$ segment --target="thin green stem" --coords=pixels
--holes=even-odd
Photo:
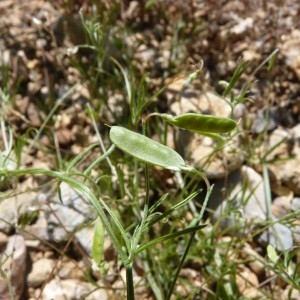
[[[130,251],[130,255],[129,259],[130,263],[126,266],[126,273],[127,283],[126,281],[127,287],[127,300],[131,300],[134,299],[134,289],[132,269],[132,262],[134,259],[135,253],[138,246],[140,242],[142,233],[143,233],[143,229],[146,221],[148,217],[149,207],[149,171],[147,163],[145,166],[145,172],[146,190],[145,201],[143,213],[141,222],[138,229],[134,235],[133,238],[132,245]],[[143,133],[145,136],[146,130],[145,123],[143,122]]]
[[[149,169],[147,164],[145,164],[145,189],[146,191],[145,200],[142,218],[141,222],[137,231],[136,230],[136,235],[134,235],[133,240],[131,251],[132,254],[135,253],[141,238],[146,220],[147,220],[149,211],[149,191],[150,187],[149,180]],[[146,133],[146,126],[144,120],[142,123],[142,130],[144,136]]]
[[[152,265],[151,267],[149,264],[150,259],[151,261],[151,254],[149,250],[150,249],[146,249],[146,254],[143,260],[144,263],[143,264],[145,275],[150,286],[155,296],[155,299],[159,300],[163,300],[165,299],[160,285],[157,282],[157,276],[154,276],[152,271],[153,271]]]
[[[125,266],[126,270],[126,276],[127,294],[127,300],[133,300],[135,299],[134,292],[133,274],[132,269],[132,265],[131,263]]]
[[[193,227],[197,225],[200,221],[202,218],[206,208],[209,199],[212,191],[212,188],[207,178],[204,174],[197,170],[193,168],[188,167],[184,169],[190,172],[201,176],[205,182],[207,187],[207,190],[203,205],[199,214],[193,221],[191,225]],[[194,231],[192,233],[189,240],[182,257],[179,265],[173,277],[168,293],[166,297],[166,300],[170,300],[172,294],[180,272],[182,268],[191,246],[194,239],[197,231],[197,226]]]
[[[146,185],[146,192],[145,201],[142,218],[141,222],[136,233],[133,237],[133,238],[131,250],[130,256],[131,255],[130,259],[133,260],[138,246],[140,242],[143,231],[145,224],[146,221],[148,217],[149,207],[149,173],[148,166],[146,163],[145,167]]]
[[[148,215],[149,203],[149,191],[150,187],[149,180],[149,169],[147,163],[145,166],[145,180],[146,188],[145,203],[144,214],[143,219],[146,220]],[[146,124],[144,121],[142,127],[143,133],[143,135],[146,135]]]
[[[107,159],[108,156],[112,153],[115,148],[114,144],[113,146],[112,144],[108,150],[105,150],[104,154],[98,157],[84,172],[85,175],[89,174],[92,169],[98,164],[104,160]]]
[[[102,158],[106,160],[111,170],[113,176],[117,176],[116,168],[115,167],[112,163],[109,157],[109,155],[112,151],[115,148],[111,146],[108,151],[107,149],[106,151],[103,140],[98,128],[94,115],[92,111],[91,105],[88,103],[87,105],[89,112],[91,118],[93,123],[94,129],[95,130],[98,141],[104,156],[101,156],[101,158],[99,158],[91,165],[93,166],[87,169],[91,169],[90,170],[101,161],[102,161]]]
[[[145,177],[146,191],[145,200],[144,209],[144,213],[142,217],[141,231],[142,233],[143,227],[143,226],[148,217],[149,205],[149,199],[150,201],[149,192],[150,187],[149,180],[149,171],[148,164],[146,164],[145,167]],[[147,123],[143,122],[143,134],[146,135],[146,124]]]
[[[264,186],[264,190],[266,197],[266,212],[267,220],[272,220],[272,216],[271,209],[272,203],[271,191],[269,182],[269,178],[267,166],[265,162],[263,162],[262,165],[263,174],[264,182],[263,180]]]

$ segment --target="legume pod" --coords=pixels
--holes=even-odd
[[[112,126],[110,130],[110,140],[114,143],[116,147],[144,162],[162,167],[168,169],[179,171],[186,165],[183,159],[177,152],[170,148],[141,134],[134,132],[122,127],[116,126]]]
[[[183,129],[198,133],[204,132],[211,133],[224,133],[228,132],[232,130],[236,127],[236,122],[233,120],[228,118],[220,117],[209,115],[205,115],[193,113],[188,113],[178,116],[173,116],[169,114],[155,114],[160,116],[164,119],[171,124]]]

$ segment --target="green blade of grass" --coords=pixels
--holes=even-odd
[[[0,169],[0,176],[20,176],[29,174],[34,175],[44,175],[55,178],[66,183],[72,187],[85,197],[90,200],[92,204],[96,210],[103,223],[103,225],[108,233],[124,265],[126,265],[128,261],[127,254],[130,248],[130,243],[125,231],[115,215],[101,198],[97,198],[92,192],[86,184],[82,183],[71,177],[71,174],[65,174],[55,171],[44,169],[34,169],[18,170],[14,170]],[[108,212],[111,218],[118,229],[127,247],[127,251],[125,251],[120,243],[118,238],[115,233],[104,211]],[[81,174],[75,174],[78,175],[83,175]]]

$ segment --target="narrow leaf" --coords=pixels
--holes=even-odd
[[[98,266],[100,265],[103,259],[104,244],[104,240],[105,232],[103,225],[99,217],[95,220],[94,233],[92,248],[92,257],[95,262],[97,265]]]
[[[269,244],[267,247],[267,252],[268,258],[272,261],[270,262],[276,263],[277,263],[277,262],[279,258],[279,257],[276,252],[275,248],[271,245]]]

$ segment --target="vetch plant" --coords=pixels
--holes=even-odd
[[[102,156],[97,159],[97,164],[107,158],[116,147],[145,164],[145,185],[146,192],[141,219],[136,221],[131,227],[132,234],[125,228],[120,220],[119,214],[112,210],[102,198],[92,191],[92,187],[96,185],[94,180],[88,175],[92,169],[88,168],[88,172],[80,173],[73,169],[95,145],[90,146],[88,150],[80,154],[71,161],[65,171],[56,171],[44,169],[25,169],[9,170],[3,165],[0,169],[0,176],[21,176],[26,174],[51,176],[61,182],[63,181],[82,194],[85,198],[89,199],[96,210],[99,217],[95,224],[95,235],[92,253],[95,263],[100,265],[103,252],[104,229],[110,238],[126,271],[127,299],[134,300],[133,263],[137,255],[159,243],[185,235],[190,234],[179,264],[173,275],[169,290],[166,296],[154,290],[157,299],[170,299],[174,289],[180,271],[184,263],[197,231],[206,226],[200,223],[212,189],[209,182],[204,173],[190,166],[186,165],[184,159],[174,150],[145,136],[146,128],[146,122],[151,114],[143,120],[143,135],[119,126],[111,126],[110,131],[110,138],[113,144]],[[206,195],[201,210],[186,228],[157,237],[143,242],[143,235],[149,232],[152,226],[166,218],[171,217],[174,212],[182,208],[190,201],[194,199],[198,192],[193,193],[163,212],[157,212],[157,208],[168,197],[163,197],[150,207],[149,194],[149,174],[148,165],[153,165],[172,170],[191,173],[202,177],[206,185]],[[211,134],[218,134],[232,130],[236,126],[235,122],[229,119],[192,114],[188,114],[177,117],[156,114],[170,123],[183,129]]]
[[[157,217],[152,213],[151,215],[149,208],[149,177],[147,164],[156,165],[168,169],[179,171],[188,171],[203,176],[207,186],[207,192],[206,201],[207,203],[211,190],[211,188],[208,181],[203,174],[193,168],[186,165],[183,159],[176,151],[145,136],[122,127],[114,126],[110,130],[110,138],[115,146],[119,148],[128,154],[146,163],[146,196],[142,219],[139,225],[135,228],[132,240],[131,247],[127,249],[129,256],[129,260],[124,264],[126,269],[127,279],[127,299],[134,299],[134,288],[132,278],[132,263],[135,256],[143,250],[165,240],[191,232],[193,233],[184,255],[182,261],[174,278],[175,278],[169,292],[169,296],[171,296],[173,288],[180,271],[194,235],[196,231],[205,226],[197,225],[203,215],[204,209],[195,222],[189,227],[181,231],[165,235],[147,243],[146,245],[139,245],[143,233],[148,231],[150,227],[161,219],[161,216]],[[164,218],[169,216],[173,210],[165,212],[162,217]],[[184,200],[179,207],[183,205],[185,202]]]
[[[143,215],[139,225],[135,229],[132,239],[131,248],[127,250],[130,258],[126,267],[127,275],[127,299],[134,299],[134,289],[132,279],[132,262],[135,255],[148,247],[170,238],[191,232],[192,234],[186,247],[180,263],[175,274],[166,299],[170,299],[174,287],[180,271],[191,245],[197,230],[203,227],[198,225],[202,217],[211,192],[211,187],[205,175],[191,166],[186,165],[182,157],[174,150],[143,135],[119,126],[112,126],[110,130],[110,138],[114,145],[126,153],[145,163],[146,183],[146,196]],[[139,245],[141,237],[143,232],[148,231],[150,225],[154,224],[153,220],[157,221],[159,220],[151,215],[149,208],[149,174],[147,164],[156,165],[170,170],[190,172],[201,176],[205,182],[207,188],[205,200],[200,213],[194,220],[190,227],[177,233],[172,233],[156,239],[145,245]],[[176,117],[170,115],[154,113],[147,116],[143,121],[143,132],[145,135],[146,129],[145,123],[149,117],[155,115],[161,117],[171,124],[183,129],[189,130],[197,133],[218,134],[233,130],[236,126],[236,122],[230,119],[196,114],[186,114]],[[168,216],[170,212],[165,212],[164,217]]]

